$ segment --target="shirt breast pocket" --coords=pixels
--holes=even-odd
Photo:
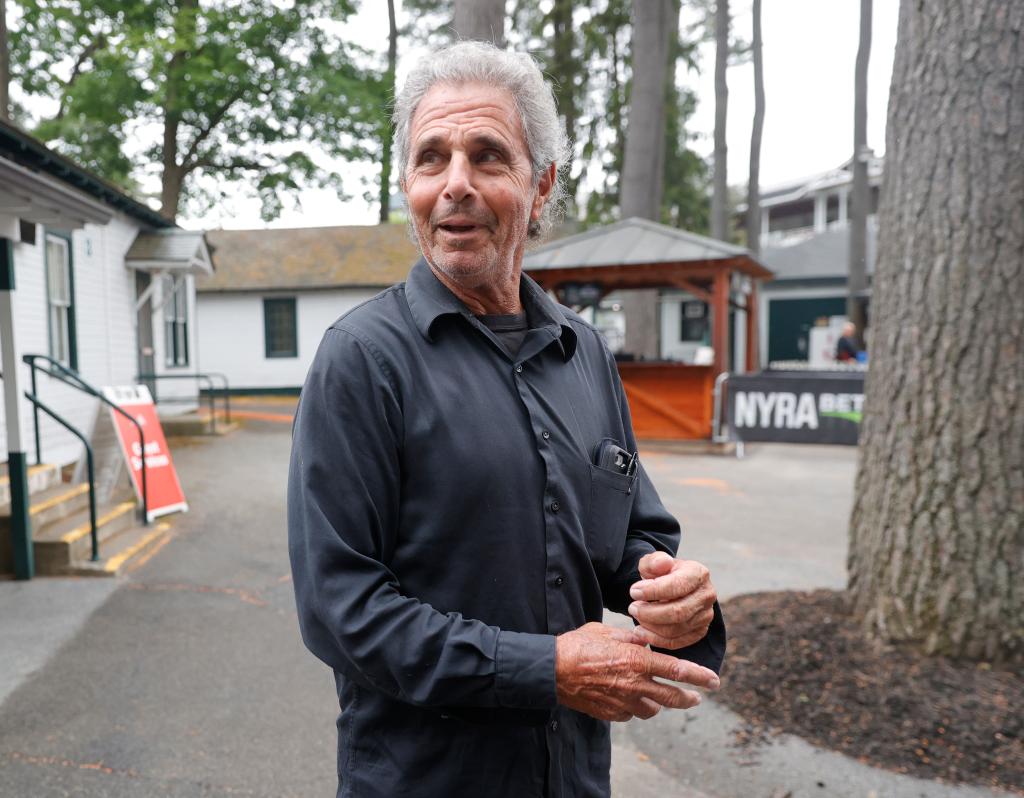
[[[599,575],[612,574],[618,567],[622,558],[631,510],[635,496],[635,474],[625,475],[590,463],[590,503],[586,531],[586,540],[590,557]]]

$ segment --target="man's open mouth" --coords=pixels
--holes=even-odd
[[[477,225],[465,225],[441,224],[440,228],[448,232],[455,233],[461,233],[470,232],[476,229]]]

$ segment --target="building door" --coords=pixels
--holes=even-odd
[[[768,303],[768,362],[788,360],[809,360],[809,331],[819,319],[846,314],[846,297],[819,297],[821,298],[771,299]]]
[[[139,308],[137,316],[138,370],[139,374],[155,374],[155,368],[152,303],[151,294]],[[136,298],[141,297],[150,286],[152,278],[151,273],[141,270],[136,270]],[[141,382],[148,387],[155,403],[157,399],[155,379],[146,379]]]

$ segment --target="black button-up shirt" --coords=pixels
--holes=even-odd
[[[395,286],[344,315],[326,332],[305,383],[295,421],[288,498],[290,552],[301,630],[308,648],[334,670],[340,703],[338,760],[339,796],[395,798],[399,796],[608,796],[610,741],[608,724],[556,705],[554,636],[602,618],[602,608],[625,612],[640,556],[655,550],[676,553],[679,525],[663,506],[642,466],[633,477],[595,466],[595,450],[604,439],[635,451],[627,404],[612,358],[595,330],[523,276],[520,295],[532,326],[514,358],[420,260],[404,285]],[[709,637],[681,655],[718,669],[725,644],[719,615]]]

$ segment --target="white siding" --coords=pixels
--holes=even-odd
[[[203,293],[198,296],[198,330],[201,371],[221,372],[227,376],[232,389],[298,388],[302,385],[316,349],[327,327],[346,311],[377,294],[376,290],[348,289],[324,290],[299,292]],[[275,297],[296,297],[297,356],[293,358],[266,358],[265,351],[263,299]]]
[[[105,226],[88,225],[72,234],[72,264],[74,284],[75,326],[79,371],[85,380],[97,386],[133,383],[136,369],[134,317],[134,274],[124,267],[124,256],[140,227],[127,216],[119,214]],[[39,227],[36,245],[15,244],[15,335],[19,359],[24,353],[49,354],[44,259],[45,232]],[[42,376],[37,386],[39,397],[86,434],[90,434],[97,412],[97,401],[54,380]],[[64,464],[78,459],[82,450],[81,443],[58,424],[42,414],[40,427],[44,461]],[[31,404],[22,400],[22,435],[30,463],[35,459]],[[20,365],[21,384],[26,391],[30,386],[28,366]],[[0,425],[0,443],[6,460],[6,423]]]

